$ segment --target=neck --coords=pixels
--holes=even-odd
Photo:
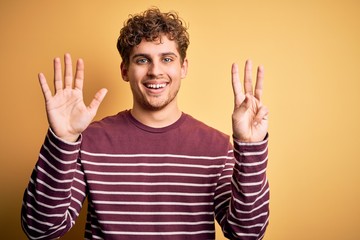
[[[168,126],[174,123],[180,118],[182,113],[178,107],[176,106],[170,108],[166,107],[164,109],[158,110],[149,110],[137,107],[134,105],[132,110],[131,111],[132,116],[144,125],[155,128],[160,128]]]

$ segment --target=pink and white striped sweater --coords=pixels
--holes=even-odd
[[[269,188],[266,176],[267,154],[267,138],[262,142],[250,144],[235,142],[233,147],[230,143],[229,137],[184,113],[176,123],[164,128],[153,128],[143,125],[131,116],[130,111],[124,111],[116,115],[91,124],[83,133],[79,141],[72,143],[65,142],[58,138],[49,130],[27,188],[24,194],[22,213],[22,227],[29,239],[52,239],[63,235],[74,225],[86,196],[88,200],[88,210],[85,234],[85,239],[187,239],[215,239],[214,217],[218,222],[227,238],[234,239],[262,239],[268,224],[269,214]]]

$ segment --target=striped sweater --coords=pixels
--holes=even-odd
[[[29,239],[53,239],[63,235],[74,225],[86,196],[88,200],[88,210],[84,239],[197,239],[215,239],[215,218],[221,226],[225,236],[231,239],[262,239],[268,223],[269,189],[266,176],[267,156],[267,137],[263,142],[248,144],[236,142],[232,145],[226,135],[196,120],[184,113],[176,123],[164,128],[153,128],[143,125],[131,116],[130,111],[124,111],[118,114],[93,123],[82,133],[79,141],[72,143],[61,141],[50,129],[40,151],[39,158],[24,194],[22,210],[22,227]]]

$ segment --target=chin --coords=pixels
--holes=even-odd
[[[158,111],[162,110],[168,106],[168,103],[160,104],[151,104],[149,103],[144,106],[143,104],[143,107],[147,110],[154,111]]]

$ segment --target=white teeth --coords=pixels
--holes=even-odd
[[[147,84],[146,86],[149,88],[156,89],[163,88],[167,85],[164,83],[160,84]]]

